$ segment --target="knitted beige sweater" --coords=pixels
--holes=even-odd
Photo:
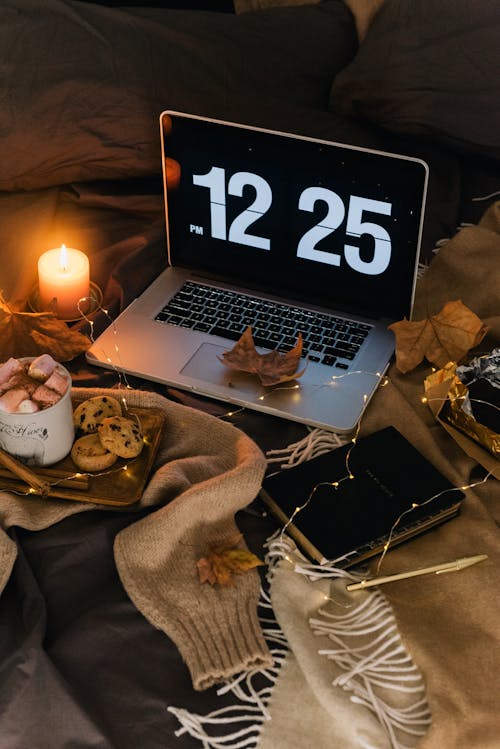
[[[252,501],[258,492],[265,468],[265,458],[253,441],[236,428],[204,413],[171,402],[159,395],[140,391],[119,390],[119,398],[124,396],[129,406],[160,408],[165,414],[165,425],[160,447],[151,476],[138,507],[157,505],[158,509],[122,530],[115,539],[114,551],[117,568],[123,585],[134,604],[153,625],[162,630],[175,642],[191,673],[194,688],[201,690],[245,670],[270,666],[272,660],[262,634],[257,615],[259,577],[255,571],[237,575],[231,588],[199,583],[196,564],[213,546],[223,543],[233,544],[239,535],[234,519],[235,513]],[[2,529],[15,525],[32,530],[45,528],[74,513],[97,508],[94,504],[16,496],[0,490],[0,516]],[[15,544],[4,531],[0,530],[0,593],[5,585],[12,569],[17,551]],[[89,397],[114,391],[74,388],[74,396]]]

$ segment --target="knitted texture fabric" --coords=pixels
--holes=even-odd
[[[116,536],[114,550],[117,569],[124,588],[141,613],[156,627],[164,631],[176,644],[190,671],[194,688],[201,690],[245,670],[269,666],[272,660],[261,631],[257,615],[260,582],[256,570],[237,575],[233,586],[224,587],[199,583],[196,562],[218,544],[245,547],[234,518],[236,512],[251,502],[258,493],[265,468],[265,458],[255,443],[238,429],[209,415],[171,402],[156,394],[143,391],[75,388],[73,394],[79,399],[104,394],[125,398],[128,407],[154,407],[161,410],[165,417],[164,431],[151,476],[138,507],[158,505],[158,509],[125,528]],[[23,497],[1,492],[2,528],[18,525],[31,530],[45,528],[69,515],[97,507],[93,504]],[[16,547],[6,533],[0,532],[0,556],[5,573],[0,581],[4,586],[16,557]]]

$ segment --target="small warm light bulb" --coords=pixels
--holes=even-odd
[[[421,402],[425,404],[426,402],[427,404],[428,400],[426,396],[422,396],[421,401]]]

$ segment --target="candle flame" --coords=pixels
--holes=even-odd
[[[59,266],[62,271],[66,271],[68,267],[67,250],[66,245],[62,244],[60,249],[59,260]]]

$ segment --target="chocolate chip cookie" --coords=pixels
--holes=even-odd
[[[103,395],[105,396],[95,396],[84,401],[75,408],[73,415],[73,420],[75,428],[87,434],[96,432],[99,424],[106,418],[112,416],[121,416],[122,410],[120,403],[114,397]]]
[[[111,452],[123,458],[130,459],[138,456],[142,450],[144,445],[144,441],[142,431],[138,423],[131,419],[120,416],[111,416],[104,419],[97,427],[99,439],[104,447]]]
[[[82,471],[89,472],[98,472],[103,471],[111,467],[118,459],[117,455],[107,450],[102,444],[97,433],[93,433],[82,436],[74,442],[71,452],[71,457],[76,466]]]

